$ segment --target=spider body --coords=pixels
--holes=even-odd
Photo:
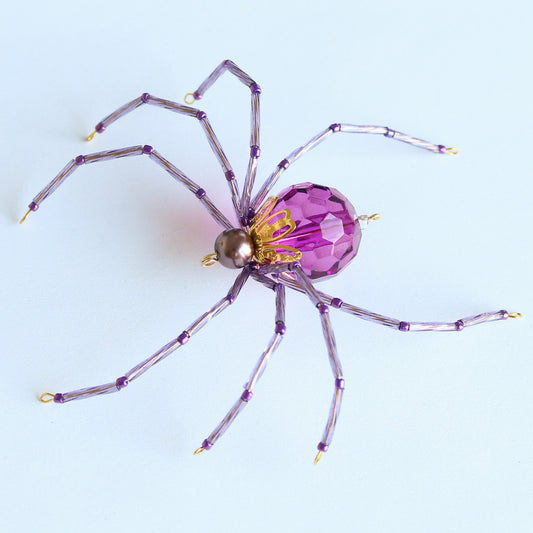
[[[294,185],[280,192],[277,197],[267,197],[270,191],[284,172],[304,154],[336,133],[368,134],[379,135],[439,154],[455,154],[457,150],[422,140],[383,126],[365,126],[350,124],[332,124],[284,158],[267,178],[253,197],[253,191],[260,153],[259,140],[259,109],[261,89],[257,83],[231,61],[226,60],[221,63],[194,92],[187,95],[186,106],[145,93],[113,112],[97,124],[88,141],[128,113],[144,105],[151,105],[197,120],[204,131],[211,149],[220,164],[232,198],[235,225],[212,202],[205,190],[149,145],[140,145],[77,156],[70,161],[50,183],[34,197],[21,223],[77,169],[88,164],[119,158],[142,156],[148,157],[191,193],[199,201],[222,230],[215,243],[214,252],[202,260],[203,266],[210,266],[219,261],[223,266],[240,270],[233,285],[225,295],[172,340],[118,378],[104,384],[62,393],[41,395],[40,401],[62,403],[120,391],[186,343],[213,318],[234,302],[247,281],[252,279],[273,290],[275,297],[275,312],[272,336],[257,362],[236,402],[195,453],[210,450],[252,398],[258,381],[286,332],[285,315],[285,289],[289,288],[305,294],[318,311],[332,373],[333,395],[324,431],[318,445],[316,463],[331,444],[345,386],[345,382],[329,314],[330,307],[374,323],[401,331],[460,331],[467,327],[486,322],[520,317],[520,313],[509,313],[504,310],[483,313],[451,322],[410,322],[385,316],[356,306],[317,290],[314,285],[315,281],[337,274],[347,266],[357,254],[361,237],[361,225],[378,217],[357,216],[351,203],[334,188],[308,183]],[[251,121],[249,162],[241,192],[234,172],[204,112],[189,105],[200,99],[224,71],[229,72],[251,90]]]

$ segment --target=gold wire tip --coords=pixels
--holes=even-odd
[[[459,151],[458,149],[454,147],[449,147],[451,148],[446,148],[445,153],[449,155],[457,155]]]
[[[86,139],[87,142],[91,142],[94,138],[97,132],[96,131],[96,130],[92,132]]]
[[[210,267],[214,265],[218,262],[218,254],[214,253],[205,256],[201,259],[201,263],[203,267]]]
[[[21,219],[19,222],[19,224],[22,224],[26,219],[28,217],[32,210],[30,209],[28,209],[28,210],[25,214]]]
[[[206,448],[201,447],[197,449],[194,453],[195,456],[199,455],[206,450],[204,449]]]
[[[192,105],[196,100],[196,99],[193,93],[187,93],[184,98],[184,102],[188,105]]]
[[[510,318],[516,319],[520,319],[524,317],[523,316],[522,313],[518,312],[511,312],[513,313],[509,313],[508,316]]]
[[[54,395],[50,393],[44,393],[40,395],[39,400],[43,403],[49,403],[53,401],[54,399]]]
[[[323,454],[323,452],[321,451],[319,451],[316,456],[314,460],[314,465],[317,465],[320,461]]]

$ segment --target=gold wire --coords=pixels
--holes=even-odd
[[[518,312],[512,312],[514,313],[509,313],[508,316],[509,318],[518,319],[523,318],[523,317],[522,313]]]
[[[28,209],[28,211],[26,213],[19,222],[19,224],[22,224],[26,219],[30,213],[31,211],[31,209]]]
[[[88,142],[92,141],[96,134],[97,133],[96,130],[92,132],[86,139],[87,142],[88,140]]]
[[[184,102],[188,105],[192,105],[195,102],[196,98],[195,98],[193,93],[187,93],[184,98]],[[190,96],[191,98],[189,98]],[[190,99],[192,98],[192,100]]]
[[[316,465],[320,462],[323,452],[321,451],[319,451],[316,456],[314,460],[314,464]]]
[[[54,399],[54,395],[50,393],[44,393],[40,395],[39,400],[43,403],[48,403],[53,401]]]
[[[446,148],[445,153],[451,155],[457,155],[459,151],[458,149],[454,147],[449,147],[451,148]]]
[[[203,267],[210,267],[214,265],[218,262],[218,255],[217,253],[213,253],[205,256],[201,259],[201,263]]]
[[[194,453],[195,456],[202,454],[201,453],[205,451],[206,450],[202,447],[201,447],[197,449]]]

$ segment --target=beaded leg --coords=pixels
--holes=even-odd
[[[131,369],[125,374],[112,382],[92,387],[80,389],[64,393],[49,394],[44,392],[39,399],[44,403],[52,402],[61,403],[117,392],[139,377],[156,364],[164,359],[173,352],[188,342],[190,338],[208,323],[210,319],[216,316],[234,302],[248,278],[250,271],[246,267],[240,273],[227,295],[196,320],[176,338],[165,345],[154,354]]]
[[[503,320],[510,318],[521,318],[521,313],[510,313],[506,310],[502,310],[491,312],[487,312],[459,319],[453,322],[412,322],[404,321],[382,315],[356,306],[345,302],[339,298],[331,296],[318,290],[317,293],[322,300],[335,309],[339,309],[353,316],[384,326],[399,330],[403,332],[436,331],[462,331],[464,328],[488,322]],[[283,284],[302,293],[306,292],[305,288],[296,282],[285,278],[278,280]]]
[[[205,133],[210,146],[222,168],[229,186],[236,215],[238,220],[240,211],[238,184],[235,178],[235,175],[218,139],[214,132],[205,112],[188,106],[181,105],[175,102],[153,96],[148,93],[143,93],[141,96],[122,106],[101,120],[95,127],[95,131],[89,135],[88,140],[92,140],[96,133],[102,133],[113,123],[127,114],[145,104],[151,105],[183,115],[197,119]]]
[[[315,459],[315,465],[319,462],[323,453],[329,449],[333,436],[341,405],[342,398],[345,386],[341,364],[338,356],[334,334],[329,317],[329,308],[323,301],[319,294],[314,287],[311,281],[297,262],[289,265],[288,270],[292,271],[298,279],[303,290],[320,313],[320,317],[323,333],[327,348],[329,360],[334,378],[334,391],[327,421],[321,440],[317,445],[318,452]]]
[[[311,139],[307,143],[293,151],[284,159],[280,162],[275,170],[267,179],[251,203],[252,208],[256,209],[264,200],[281,175],[292,163],[336,132],[347,133],[374,134],[380,135],[409,144],[413,146],[437,153],[451,154],[453,155],[457,153],[457,149],[431,143],[405,134],[385,126],[368,126],[334,123]]]
[[[268,363],[271,356],[279,345],[286,330],[285,321],[285,287],[280,284],[274,284],[273,288],[276,294],[276,304],[275,331],[266,348],[259,359],[246,384],[244,391],[219,424],[203,442],[200,448],[195,451],[196,456],[204,451],[211,449],[216,442],[225,432],[251,399],[253,395],[253,390],[257,382],[262,375]]]
[[[136,146],[78,156],[69,162],[53,180],[42,190],[35,196],[29,206],[29,210],[20,222],[22,223],[31,211],[36,211],[44,200],[49,196],[79,167],[86,164],[133,156],[148,155],[151,160],[160,166],[165,170],[177,181],[182,184],[197,197],[215,220],[220,225],[225,229],[231,229],[233,226],[227,219],[215,206],[208,197],[205,190],[192,181],[176,167],[164,158],[152,147],[148,145]]]
[[[243,226],[247,226],[254,213],[249,213],[251,194],[253,187],[257,170],[258,159],[260,155],[260,143],[259,139],[260,119],[260,100],[261,88],[251,77],[239,68],[236,64],[229,60],[225,60],[217,66],[214,70],[198,88],[197,90],[186,95],[186,102],[191,103],[202,98],[205,93],[225,71],[228,71],[236,77],[251,90],[251,122],[250,145],[250,156],[241,201],[241,222]],[[191,100],[187,101],[187,97],[191,97]]]

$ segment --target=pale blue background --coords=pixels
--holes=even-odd
[[[96,2],[28,2],[3,6],[0,27],[2,91],[0,207],[2,363],[0,498],[1,531],[260,532],[531,532],[533,528],[532,336],[531,169],[532,80],[531,3],[526,1],[332,2],[315,7],[309,2]],[[99,384],[116,378],[179,333],[228,289],[234,274],[221,268],[202,270],[197,261],[210,250],[218,230],[193,199],[144,157],[82,168],[21,227],[17,223],[31,198],[74,155],[135,144],[151,143],[229,208],[226,184],[197,124],[154,108],[138,110],[88,145],[81,142],[101,117],[144,91],[180,102],[224,58],[232,58],[263,86],[261,178],[294,148],[334,121],[387,125],[432,141],[460,147],[459,157],[436,156],[385,139],[338,135],[287,170],[280,187],[306,179],[335,186],[351,199],[360,213],[382,212],[382,220],[366,231],[358,259],[344,274],[321,287],[351,302],[405,320],[449,320],[501,307],[524,312],[525,320],[479,326],[457,334],[402,334],[337,313],[332,315],[348,387],[333,447],[317,468],[312,463],[330,402],[331,377],[316,313],[302,296],[288,297],[287,335],[244,414],[210,453],[194,458],[192,453],[232,404],[272,331],[273,296],[251,283],[237,303],[176,354],[121,394],[60,406],[39,404],[37,394]],[[242,181],[248,153],[249,92],[227,74],[201,101]]]

